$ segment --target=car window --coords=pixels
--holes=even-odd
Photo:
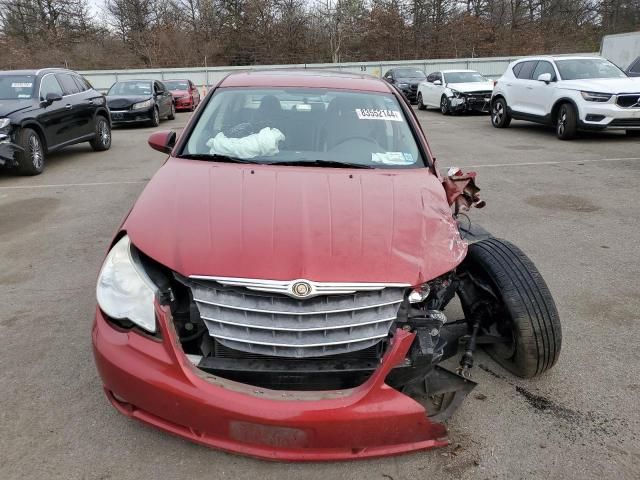
[[[392,79],[393,78],[393,74],[392,71],[388,71],[386,72],[384,77],[388,79]]]
[[[537,65],[538,61],[526,61],[522,63],[522,67],[519,72],[517,76],[518,79],[531,79],[533,71]]]
[[[151,95],[152,91],[152,83],[149,81],[125,81],[123,82],[117,82],[111,86],[107,94],[108,95],[138,96],[142,96]]]
[[[86,91],[87,89],[86,85],[81,80],[77,75],[72,75],[72,77],[76,84],[80,92]]]
[[[57,74],[55,75],[59,82],[65,95],[69,95],[79,93],[80,89],[70,74],[63,73],[61,74]]]
[[[41,81],[40,90],[40,96],[41,100],[46,99],[47,94],[52,93],[62,96],[63,95],[63,91],[55,75],[50,74],[44,76]]]
[[[169,80],[171,81],[166,81],[164,84],[168,90],[189,90],[190,86],[190,82],[189,81],[181,80]]]
[[[514,76],[518,77],[519,74],[523,66],[524,62],[522,62],[515,64],[512,68],[512,69]]]
[[[254,161],[260,163],[328,161],[342,163],[352,163],[381,168],[409,168],[424,167],[425,163],[410,126],[396,97],[391,94],[341,90],[298,88],[219,88],[206,106],[186,143],[181,155],[225,155]]]
[[[638,57],[630,66],[627,70],[631,73],[640,73],[640,57]]]
[[[602,78],[624,78],[628,76],[619,68],[605,58],[594,58],[571,59],[561,60],[556,60],[556,65],[559,71],[562,80],[591,79]]]
[[[532,79],[537,80],[540,75],[546,73],[551,74],[551,81],[556,81],[556,74],[555,70],[553,66],[550,62],[546,61],[539,61],[536,67],[533,72]]]
[[[154,83],[155,92],[158,94],[163,93],[166,89],[164,85],[161,82],[157,81]]]
[[[473,83],[484,82],[489,81],[478,72],[447,72],[444,74],[447,83]]]
[[[394,72],[395,76],[401,78],[408,78],[425,79],[425,73],[421,70],[410,68],[403,68],[401,69],[396,69]]]
[[[35,76],[31,75],[26,75],[0,74],[0,100],[4,100],[27,99],[32,97],[34,88]]]

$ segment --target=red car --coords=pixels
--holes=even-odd
[[[168,80],[164,81],[165,86],[169,89],[174,99],[176,110],[185,110],[194,111],[200,102],[200,94],[197,87],[189,80],[185,79],[183,80]]]
[[[332,460],[382,456],[447,445],[445,421],[475,385],[469,378],[477,344],[483,346],[499,363],[520,377],[533,377],[554,366],[561,348],[561,328],[552,296],[533,263],[516,247],[471,224],[460,212],[482,205],[473,173],[452,172],[442,177],[414,113],[395,87],[369,76],[305,71],[260,72],[230,74],[211,91],[178,140],[173,132],[153,133],[149,145],[171,156],[150,181],[116,234],[98,278],[93,344],[96,363],[109,401],[123,414],[198,443],[238,453],[278,460]],[[450,372],[438,364],[459,354],[460,368]]]

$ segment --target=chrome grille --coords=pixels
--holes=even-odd
[[[359,291],[357,283],[343,289],[352,293],[318,294],[308,299],[297,299],[284,294],[259,291],[238,285],[226,286],[219,281],[193,278],[181,279],[191,290],[196,305],[210,335],[226,347],[250,353],[293,358],[302,358],[334,355],[356,351],[370,347],[388,336],[391,325],[396,319],[399,307],[404,298],[405,286],[379,286],[372,291],[371,284],[363,284],[364,291]],[[313,283],[318,292],[323,290],[324,284]],[[340,284],[330,284],[333,290]],[[255,288],[255,281],[247,283]]]

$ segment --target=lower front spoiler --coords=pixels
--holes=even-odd
[[[445,427],[428,419],[424,408],[417,402],[385,384],[384,380],[393,367],[405,358],[415,335],[398,329],[390,347],[379,367],[365,383],[353,389],[321,392],[297,392],[260,389],[206,374],[193,366],[176,345],[167,310],[158,308],[158,321],[163,342],[132,331],[118,330],[108,323],[98,309],[93,330],[93,340],[95,360],[109,400],[122,413],[168,432],[210,447],[271,460],[309,461],[342,460],[386,456],[448,445]]]

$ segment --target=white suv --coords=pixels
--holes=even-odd
[[[507,128],[512,119],[526,120],[555,126],[558,138],[565,140],[573,138],[578,130],[595,130],[612,129],[625,130],[630,135],[640,134],[640,78],[630,78],[621,70],[606,59],[599,57],[558,56],[525,57],[510,64],[505,72],[495,85],[491,102],[491,121],[495,128]]]

